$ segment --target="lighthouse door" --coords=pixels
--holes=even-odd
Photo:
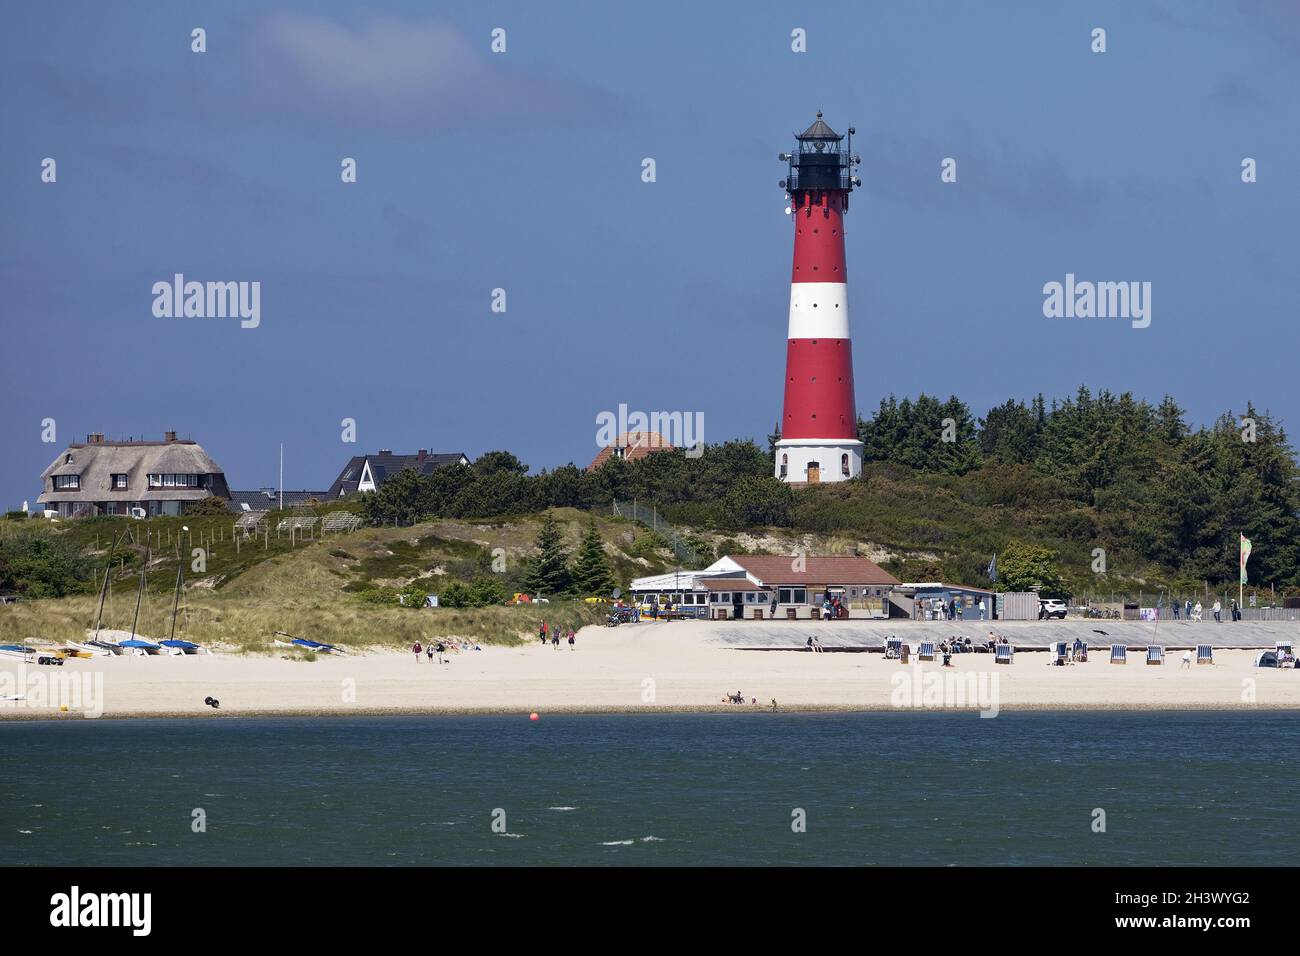
[[[809,462],[807,466],[807,479],[808,483],[819,483],[820,479],[820,466],[818,462]]]

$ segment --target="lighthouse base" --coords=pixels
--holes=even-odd
[[[775,460],[775,476],[780,480],[791,483],[830,483],[850,480],[861,474],[864,444],[855,439],[783,439],[776,443]]]

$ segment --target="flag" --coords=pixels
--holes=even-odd
[[[1243,535],[1239,535],[1240,541],[1240,581],[1242,584],[1247,583],[1247,563],[1252,551],[1252,542]]]
[[[987,575],[990,581],[996,583],[997,579],[996,557],[996,553],[994,553],[986,570]]]

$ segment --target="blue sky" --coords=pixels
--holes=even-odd
[[[618,408],[704,412],[706,441],[765,436],[780,415],[791,243],[777,156],[820,107],[836,129],[856,125],[864,186],[854,194],[846,230],[858,408],[868,414],[883,395],[958,394],[979,413],[1007,398],[1071,394],[1079,385],[1178,398],[1198,424],[1252,400],[1298,428],[1295,225],[1300,219],[1300,5],[1291,2],[827,3],[804,9],[788,3],[702,4],[169,3],[8,5],[0,19],[0,505],[36,498],[39,474],[66,441],[178,431],[202,442],[238,489],[275,483],[280,442],[286,444],[286,487],[324,488],[357,450],[514,451],[536,469],[594,457],[597,413]],[[1152,282],[1152,324],[1044,318],[1042,286],[1071,272],[1081,279]],[[154,317],[151,286],[179,271],[189,279],[262,282],[262,323]],[[60,447],[41,444],[42,419],[56,419]],[[940,183],[939,162],[957,158],[958,183]],[[342,157],[358,160],[359,182],[340,182]],[[208,53],[190,52],[190,30],[206,28]],[[1240,162],[1256,158],[1260,181],[1242,184]],[[1090,52],[1090,30],[1107,29],[1107,53]],[[58,183],[39,181],[44,157],[57,159]],[[357,420],[358,444],[341,442],[341,419]],[[507,289],[507,312],[490,311],[491,289]],[[488,51],[495,27],[506,29],[507,53]],[[792,53],[790,32],[806,29],[808,53]],[[656,159],[657,183],[641,182],[642,158]]]

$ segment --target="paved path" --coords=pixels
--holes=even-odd
[[[1171,649],[1208,643],[1218,648],[1272,648],[1277,640],[1291,640],[1300,645],[1300,624],[1293,622],[1161,622],[1157,629],[1152,623],[1084,619],[1023,622],[946,622],[849,620],[831,621],[692,621],[644,623],[624,626],[651,637],[656,630],[671,629],[678,638],[689,633],[702,643],[752,649],[779,649],[805,646],[808,636],[817,636],[824,648],[883,649],[886,637],[896,636],[916,646],[921,640],[940,642],[955,635],[968,636],[975,642],[985,642],[990,629],[1021,649],[1047,649],[1055,640],[1073,642],[1077,636],[1095,648],[1119,642],[1138,648],[1157,643]]]

